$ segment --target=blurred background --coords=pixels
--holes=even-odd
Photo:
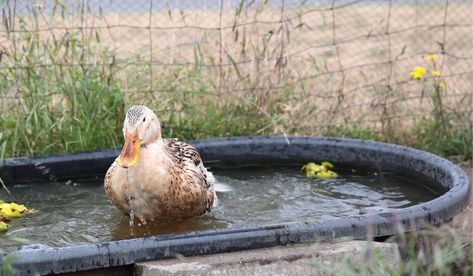
[[[473,3],[469,0],[218,0],[213,1],[199,0],[154,1],[150,0],[60,0],[26,1],[0,0],[1,16],[0,39],[0,158],[120,147],[122,122],[127,108],[134,104],[144,104],[155,110],[164,127],[164,135],[185,140],[237,135],[309,135],[347,137],[393,142],[427,150],[459,162],[472,159],[473,129]]]

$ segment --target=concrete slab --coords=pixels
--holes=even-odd
[[[367,259],[370,253],[376,252],[390,268],[396,267],[400,260],[397,244],[361,241],[350,241],[338,243],[325,243],[317,245],[295,245],[260,249],[221,254],[191,257],[179,257],[175,259],[159,261],[153,261],[135,264],[134,275],[242,275],[292,275],[329,274],[342,270],[343,258],[350,258],[353,264]]]

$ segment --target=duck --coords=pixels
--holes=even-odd
[[[213,175],[205,166],[196,148],[189,144],[173,139],[166,139],[162,137],[160,121],[151,109],[143,105],[134,105],[126,112],[123,127],[124,144],[120,153],[111,165],[104,177],[104,189],[111,202],[124,214],[130,216],[130,222],[136,217],[142,222],[161,220],[178,220],[203,215],[217,205],[217,196],[214,188],[216,181]]]

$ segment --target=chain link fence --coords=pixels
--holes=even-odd
[[[390,136],[400,136],[403,129],[409,129],[423,119],[438,116],[439,111],[456,115],[459,121],[471,122],[473,101],[473,6],[470,0],[271,0],[254,1],[248,0],[193,1],[189,0],[161,1],[152,0],[12,1],[4,0],[2,6],[2,26],[0,30],[0,70],[13,70],[19,74],[28,69],[43,70],[54,66],[75,67],[85,70],[89,67],[109,68],[111,77],[120,83],[121,93],[131,102],[153,103],[161,112],[180,112],[184,103],[190,100],[188,94],[200,93],[198,98],[216,102],[222,106],[229,102],[238,102],[254,109],[258,116],[267,116],[271,120],[256,133],[319,134],[338,126],[358,126]],[[0,96],[4,108],[17,108],[25,102],[17,78],[4,79]],[[67,45],[51,53],[41,52],[34,60],[19,56],[29,49],[30,36],[50,45]],[[426,69],[419,80],[411,74],[416,65]],[[51,85],[49,94],[62,93]],[[69,42],[78,45],[73,54]],[[166,105],[177,97],[179,101]],[[53,98],[52,102],[62,102]]]

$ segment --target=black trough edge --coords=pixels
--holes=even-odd
[[[117,266],[127,265],[142,261],[172,258],[178,254],[188,256],[236,251],[296,243],[312,242],[316,240],[327,241],[347,236],[362,240],[371,234],[375,237],[392,235],[401,231],[411,231],[419,229],[428,224],[433,225],[448,221],[468,205],[471,186],[466,173],[449,161],[434,155],[410,148],[385,143],[347,139],[304,137],[235,137],[189,142],[198,148],[204,160],[209,162],[216,161],[292,161],[296,162],[329,160],[335,163],[362,164],[380,168],[389,168],[395,170],[410,170],[431,179],[434,183],[448,189],[446,193],[431,201],[406,208],[338,219],[290,223],[279,225],[240,229],[208,231],[175,235],[167,235],[55,248],[50,247],[24,248],[12,253],[14,257],[13,264],[18,273],[27,275],[70,272]],[[103,174],[119,152],[117,150],[52,156],[34,158],[18,158],[5,160],[0,170],[0,176],[6,183],[31,180],[53,180],[84,175]]]

